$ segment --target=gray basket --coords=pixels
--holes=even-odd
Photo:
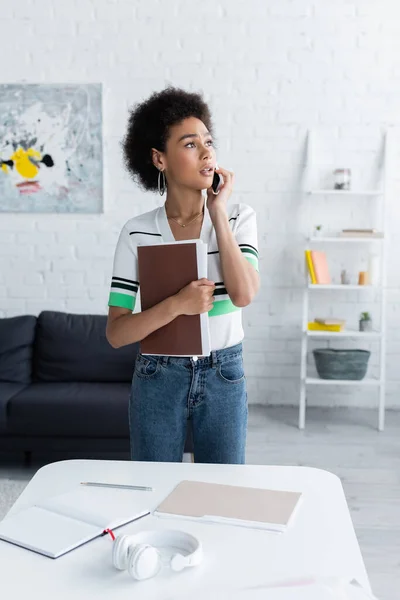
[[[336,349],[325,348],[323,349],[314,349],[313,351],[316,367],[319,377],[323,379],[344,380],[362,380],[367,372],[368,362],[370,355],[370,351],[355,349],[340,350]]]

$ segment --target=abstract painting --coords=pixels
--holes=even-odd
[[[0,84],[0,212],[69,213],[97,213],[103,211],[102,84]]]

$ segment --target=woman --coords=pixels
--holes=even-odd
[[[144,356],[138,355],[133,376],[129,410],[132,460],[177,462],[182,460],[188,418],[192,421],[195,461],[209,463],[244,463],[247,422],[247,397],[242,355],[243,332],[240,309],[252,301],[259,287],[256,220],[254,210],[243,204],[227,206],[234,182],[234,174],[223,168],[217,168],[210,111],[200,95],[170,87],[152,96],[132,110],[123,146],[125,163],[132,176],[144,189],[166,193],[165,205],[131,219],[122,228],[115,253],[106,338],[116,348],[139,341],[182,314],[189,315],[209,312],[212,353],[202,358]],[[199,238],[208,244],[208,278],[193,282],[176,294],[148,310],[133,314],[138,288],[137,246],[155,242],[155,236],[161,242]],[[223,178],[223,184],[217,196],[210,190],[215,169]],[[202,191],[207,190],[206,203]]]

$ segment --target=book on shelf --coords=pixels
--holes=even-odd
[[[319,323],[314,321],[315,322],[309,322],[308,325],[308,330],[311,331],[317,331],[336,332],[340,332],[344,330],[344,324],[338,324],[328,325]]]
[[[344,232],[352,232],[371,233],[375,233],[378,231],[374,228],[346,228],[341,230]]]
[[[306,263],[311,281],[314,285],[316,283],[316,279],[313,265],[311,257],[311,251],[309,250],[305,250]]]
[[[325,318],[316,318],[315,317],[314,322],[322,325],[340,325],[345,326],[346,322],[344,319],[339,319],[331,317],[327,317]]]
[[[310,251],[311,259],[315,275],[315,282],[312,282],[317,284],[324,285],[331,284],[331,278],[327,261],[326,253],[321,251],[312,250]]]
[[[305,253],[306,262],[310,279],[312,284],[330,284],[331,280],[325,252],[311,250],[307,249]]]
[[[370,229],[358,229],[343,229],[339,234],[340,237],[360,237],[383,238],[383,232],[379,232],[378,230],[372,228]]]

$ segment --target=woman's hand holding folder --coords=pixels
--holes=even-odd
[[[215,283],[205,278],[192,282],[181,290],[175,297],[177,302],[177,311],[185,315],[195,315],[209,312],[213,307],[213,295],[215,288]]]
[[[181,291],[155,306],[140,313],[132,314],[130,310],[118,307],[110,307],[107,328],[107,338],[110,344],[116,348],[139,341],[159,328],[169,323],[181,315],[195,315],[209,312],[213,307],[213,295],[215,288],[214,282],[204,278],[187,284]]]
[[[186,355],[198,355],[209,354],[207,330],[202,323],[207,317],[207,312],[213,308],[213,296],[216,285],[207,278],[207,245],[200,240],[145,246],[138,246],[138,261],[142,312],[132,314],[128,308],[110,306],[106,333],[109,343],[116,348],[136,342],[141,342],[141,351],[145,354]],[[185,344],[189,344],[190,352],[187,354]],[[182,330],[180,318],[186,322]]]

